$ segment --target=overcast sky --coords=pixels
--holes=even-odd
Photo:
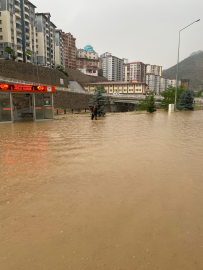
[[[200,18],[200,21],[181,32],[180,61],[189,56],[193,52],[203,49],[203,0],[113,0],[51,0],[29,0],[37,6],[36,12],[50,12],[52,21],[58,28],[66,32],[70,32],[76,39],[76,44],[77,48],[84,48],[85,45],[90,44],[99,55],[105,52],[109,52],[120,58],[127,58],[129,62],[140,61],[147,63],[163,66],[163,70],[175,65],[177,60],[178,34],[179,30]]]

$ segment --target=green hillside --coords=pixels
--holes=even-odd
[[[190,79],[190,86],[189,88],[196,91],[200,90],[199,86],[202,85],[203,85],[203,52],[201,52],[197,54],[189,57],[185,59],[179,63],[179,68],[178,79]],[[176,78],[176,71],[177,67],[175,64],[174,66],[168,69],[163,71],[162,76],[169,79],[172,78]]]

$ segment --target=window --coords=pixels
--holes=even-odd
[[[2,24],[2,20],[0,20],[0,24]]]
[[[0,54],[3,55],[4,53],[4,51],[1,51]]]
[[[1,17],[1,13],[0,11],[0,15]],[[0,5],[1,5],[1,4],[0,3]]]
[[[4,39],[3,38],[3,36],[0,36],[0,40]]]
[[[0,28],[0,32],[2,32],[2,28]]]

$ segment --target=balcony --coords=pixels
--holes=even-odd
[[[25,3],[24,2],[24,7],[28,9],[29,9],[29,6]]]
[[[26,50],[31,51],[31,48],[30,47],[26,45]]]
[[[21,10],[20,5],[21,4],[17,5],[17,3],[15,3],[15,11],[18,12]]]
[[[15,13],[16,19],[21,19],[21,14],[17,12]]]
[[[25,36],[30,37],[30,33],[28,31],[27,33],[26,31]]]

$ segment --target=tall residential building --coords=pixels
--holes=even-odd
[[[123,69],[123,79],[124,81],[128,81],[137,80],[139,82],[144,82],[146,81],[145,64],[141,62],[130,62],[132,63],[128,63],[124,64]]]
[[[165,87],[166,81],[166,79],[161,76],[160,75],[159,89],[159,93],[163,92],[163,90],[164,92],[167,87]]]
[[[123,81],[123,69],[124,59],[121,59],[117,57],[113,56],[109,53],[105,53],[100,56],[101,57],[103,61],[102,65],[103,69],[103,76],[105,77],[110,81]]]
[[[55,38],[55,63],[57,65],[55,66],[60,65],[64,68],[65,64],[64,66],[64,40],[62,36],[62,30],[56,29]]]
[[[36,46],[37,60],[38,64],[45,65],[50,65],[55,62],[55,31],[56,27],[50,20],[51,16],[50,13],[36,13],[35,15],[36,29]]]
[[[87,45],[83,48],[85,49],[80,49],[76,51],[76,53],[77,69],[79,70],[83,73],[87,75],[98,76],[99,64],[99,59],[98,54],[94,51],[92,46],[91,45]]]
[[[70,34],[72,33],[64,33],[63,31],[62,35],[64,40],[64,53],[65,63],[65,67],[68,68],[76,69],[76,38],[72,37],[74,36]]]
[[[152,73],[147,73],[146,76],[146,83],[148,86],[147,85],[147,90],[150,90],[156,92],[159,96],[160,92],[159,88],[160,82],[160,76],[158,75],[156,75]]]
[[[162,66],[152,65],[148,64],[144,65],[146,66],[146,73],[154,73],[152,74],[156,75],[162,76]]]
[[[17,61],[31,62],[34,63],[36,62],[36,45],[35,36],[36,32],[35,23],[35,6],[30,1],[26,0],[1,0],[0,3],[0,58],[8,58],[8,53],[5,53],[6,46],[12,47],[12,48],[17,56]],[[31,52],[31,57],[26,58],[25,53],[27,51]]]

